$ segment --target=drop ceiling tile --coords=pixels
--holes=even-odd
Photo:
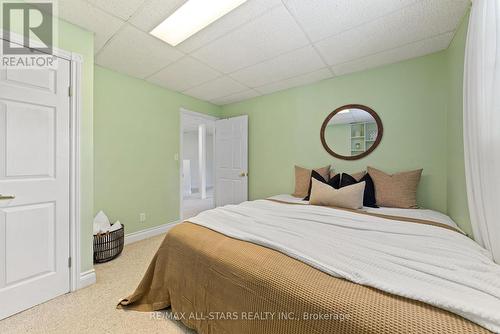
[[[130,18],[129,22],[138,28],[145,32],[149,32],[168,17],[186,2],[188,0],[145,0],[143,6]]]
[[[311,45],[306,47],[287,53],[255,65],[246,68],[230,74],[230,76],[242,83],[250,87],[257,87],[274,82],[279,81],[306,73],[311,72],[326,66],[326,65]]]
[[[331,120],[329,121],[328,126],[331,126],[339,124],[347,124],[352,123],[354,122],[354,118],[352,116],[350,112],[349,113],[339,114],[340,113],[335,114]]]
[[[221,76],[220,73],[194,59],[188,56],[187,56],[171,64],[148,78],[147,80],[160,85],[161,86],[177,91],[183,91],[190,88]]]
[[[104,10],[107,12],[124,20],[128,20],[131,16],[142,4],[146,0],[86,0],[91,4]]]
[[[58,2],[58,16],[69,22],[95,33],[94,46],[94,51],[98,52],[105,44],[120,28],[125,22],[82,0],[65,0]]]
[[[274,92],[283,90],[295,87],[309,84],[323,80],[329,78],[333,76],[331,72],[328,68],[324,68],[310,73],[305,74],[278,82],[256,88],[254,89],[262,94],[269,94]]]
[[[287,10],[283,6],[279,6],[260,17],[248,23],[193,53],[192,56],[199,59],[214,68],[224,73],[230,73],[242,68],[249,66],[278,55],[298,48],[309,44],[307,39]]]
[[[316,41],[341,32],[345,31],[374,19],[378,18],[416,2],[418,0],[358,0],[354,1],[338,0],[316,0],[312,1],[296,0],[284,0],[285,5],[303,28],[312,41]]]
[[[182,51],[188,53],[192,52],[199,48],[232,31],[238,27],[260,16],[273,8],[282,4],[280,0],[249,0],[237,8],[194,35],[189,38],[177,47]]]
[[[335,65],[411,43],[447,32],[454,31],[458,25],[466,10],[467,6],[467,0],[423,0],[394,13],[342,33],[323,40],[315,44],[329,65]]]
[[[259,93],[253,90],[247,90],[238,93],[232,94],[228,96],[223,97],[212,100],[211,102],[218,105],[223,105],[238,102],[252,98],[260,95]]]
[[[96,63],[102,66],[137,77],[144,78],[158,71],[169,64],[183,56],[183,54],[167,44],[162,42],[149,34],[141,31],[130,25],[127,25],[115,35],[96,57]]]
[[[209,101],[247,90],[248,88],[228,77],[226,76],[214,80],[184,91],[185,94],[204,100]]]
[[[421,56],[446,49],[454,36],[454,32],[450,32],[424,40],[386,51],[332,67],[333,72],[337,75],[342,75],[369,69],[384,65],[395,63],[405,60]]]

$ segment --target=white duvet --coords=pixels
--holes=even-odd
[[[440,227],[392,220],[324,207],[276,203],[265,199],[217,208],[203,212],[189,221],[231,237],[271,248],[297,259],[333,276],[343,278],[359,284],[370,286],[394,294],[424,302],[460,315],[496,333],[500,333],[500,266],[493,262],[489,253],[465,235]]]

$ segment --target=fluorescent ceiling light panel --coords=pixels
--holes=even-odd
[[[154,36],[168,43],[173,46],[177,45],[215,21],[247,1],[248,0],[188,0],[177,10],[149,33]]]

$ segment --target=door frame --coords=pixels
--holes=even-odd
[[[70,269],[69,271],[70,293],[91,284],[95,282],[95,273],[93,268],[90,272],[81,273],[81,172],[80,168],[81,154],[81,125],[82,91],[81,82],[84,57],[80,54],[64,50],[60,48],[53,47],[53,55],[66,60],[70,62],[70,101],[69,105],[70,121],[70,169],[69,210],[70,232],[69,239]],[[23,45],[24,41],[23,36],[14,32],[10,32],[11,42],[18,44]],[[0,28],[0,39],[3,40],[4,30]],[[30,45],[38,45],[35,41],[30,40]]]
[[[182,106],[179,111],[179,126],[179,151],[178,155],[179,175],[179,221],[182,222],[184,218],[183,215],[183,184],[182,180],[183,168],[182,162],[183,162],[183,117],[184,115],[197,117],[216,123],[214,122],[220,118],[206,114],[198,112],[192,111]],[[213,187],[214,205],[215,205],[216,188],[215,175],[215,160],[216,154],[216,136],[215,125],[214,123],[213,148],[213,179],[214,183]]]

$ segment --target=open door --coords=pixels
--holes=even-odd
[[[248,116],[245,115],[216,121],[216,189],[215,193],[216,201],[216,206],[221,206],[229,204],[238,204],[244,201],[248,200]]]

